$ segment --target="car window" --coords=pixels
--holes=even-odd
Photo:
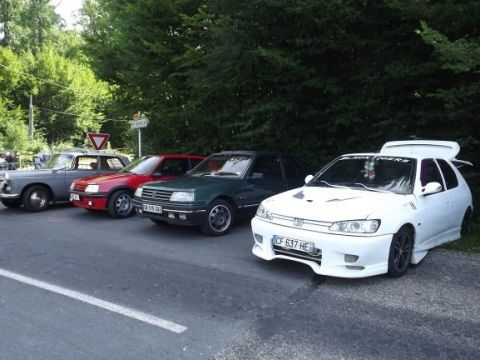
[[[261,175],[263,178],[278,179],[282,179],[282,174],[278,157],[276,156],[259,156],[252,170],[251,175],[258,174],[263,174]]]
[[[75,169],[78,170],[97,170],[98,168],[98,157],[96,156],[78,156],[77,159]]]
[[[218,154],[213,154],[199,163],[190,173],[193,176],[219,176],[229,178],[235,177],[238,178],[243,176],[249,168],[252,161],[252,155],[239,154],[220,153]]]
[[[424,186],[431,182],[437,182],[442,185],[442,191],[443,189],[443,182],[440,171],[439,170],[437,165],[434,161],[433,159],[424,159],[421,163],[421,168],[420,177],[421,185]]]
[[[449,189],[454,188],[458,186],[458,180],[456,175],[449,164],[444,160],[440,159],[436,159],[439,165],[444,176],[445,181],[447,189]]]
[[[203,160],[204,159],[191,158],[190,161],[190,168],[193,168]]]
[[[285,171],[286,177],[289,178],[303,178],[304,176],[304,172],[303,170],[297,162],[293,159],[289,157],[284,157],[283,159],[283,163]]]
[[[178,176],[184,174],[189,168],[188,159],[184,159],[166,158],[162,162],[155,172],[156,173],[160,173],[164,176]]]
[[[101,159],[102,169],[107,170],[119,170],[124,168],[123,164],[120,159],[115,157],[109,158],[105,157],[101,157]]]
[[[314,186],[339,187],[372,191],[386,191],[401,194],[409,194],[413,192],[413,187],[415,176],[416,160],[409,158],[393,156],[380,156],[360,155],[345,155],[339,158],[320,171],[307,186]]]

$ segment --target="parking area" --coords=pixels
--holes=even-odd
[[[0,359],[303,359],[399,359],[404,358],[477,359],[480,352],[480,256],[442,250],[432,251],[420,265],[411,268],[405,277],[394,279],[383,276],[357,280],[349,280],[314,276],[308,267],[290,262],[263,262],[250,255],[252,242],[248,220],[241,221],[229,235],[221,237],[206,237],[198,229],[157,225],[147,219],[135,217],[122,220],[113,220],[105,214],[88,212],[60,204],[40,214],[0,208]]]

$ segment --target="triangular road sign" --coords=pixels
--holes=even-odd
[[[102,133],[88,133],[88,136],[93,146],[96,150],[100,150],[104,147],[108,140],[110,136],[110,134]]]

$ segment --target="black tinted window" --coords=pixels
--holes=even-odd
[[[252,171],[252,175],[256,173],[258,174],[262,174],[264,178],[276,178],[274,179],[282,178],[282,174],[280,166],[278,157],[272,156],[262,156],[257,159]]]
[[[439,164],[445,180],[447,189],[449,189],[454,188],[458,186],[458,180],[456,175],[449,164],[445,161],[440,159],[437,159],[438,164]]]
[[[164,160],[156,171],[160,173],[164,176],[178,176],[184,174],[188,169],[188,159],[178,159],[170,158]]]
[[[190,165],[191,163],[190,167],[192,168],[194,167],[204,159],[200,159],[192,158],[190,160]]]
[[[285,171],[286,177],[290,179],[293,178],[303,178],[305,175],[303,170],[297,162],[293,159],[288,157],[284,157],[283,159],[283,163]]]
[[[442,189],[443,187],[443,181],[439,170],[436,164],[433,159],[423,159],[421,165],[421,174],[420,178],[421,182],[421,185],[424,186],[431,182],[437,182],[442,185]]]

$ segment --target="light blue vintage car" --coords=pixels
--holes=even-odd
[[[44,210],[52,203],[69,200],[69,188],[74,179],[112,173],[120,170],[129,163],[128,157],[104,152],[82,151],[75,150],[54,155],[42,169],[8,171],[0,172],[0,201],[5,207],[14,208],[22,206],[28,211],[35,212]]]

